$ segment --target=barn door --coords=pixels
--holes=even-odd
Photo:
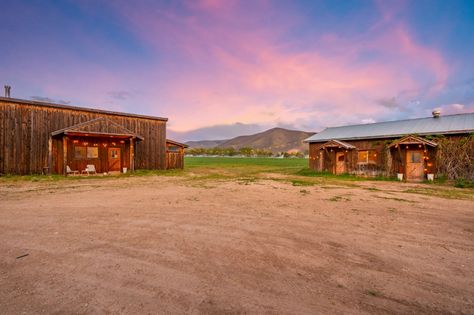
[[[108,171],[120,171],[121,167],[121,149],[119,148],[109,148],[108,151]]]
[[[344,152],[337,152],[336,155],[336,174],[342,174],[346,172],[345,165],[345,156]]]
[[[422,181],[424,177],[424,168],[423,151],[421,150],[407,150],[407,161],[406,166],[407,180],[416,181]]]

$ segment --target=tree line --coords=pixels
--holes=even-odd
[[[230,148],[186,148],[185,154],[189,156],[234,156],[257,157],[305,157],[305,152],[294,152],[290,153],[286,152],[281,152],[275,153],[270,150],[260,149],[255,149],[248,147],[238,148],[240,149]]]

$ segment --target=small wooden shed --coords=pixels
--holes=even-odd
[[[168,139],[166,141],[166,168],[169,169],[183,169],[184,167],[184,152],[188,145],[181,143]]]

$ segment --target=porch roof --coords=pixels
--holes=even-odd
[[[355,149],[356,147],[346,142],[338,140],[330,140],[322,145],[321,148],[322,149],[329,147],[333,148],[334,147],[347,149],[347,150],[351,149]]]
[[[122,138],[122,139],[129,138],[135,138],[140,140],[144,140],[143,137],[112,121],[106,118],[101,117],[96,119],[81,123],[58,130],[51,133],[52,137],[64,134],[67,135],[85,136],[94,137],[99,137]]]
[[[434,147],[438,146],[436,145],[438,144],[434,142],[417,136],[407,136],[395,141],[388,146],[391,147],[395,147],[398,145],[420,144],[429,146]]]

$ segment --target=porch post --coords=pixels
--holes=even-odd
[[[392,159],[391,151],[390,147],[386,147],[385,151],[386,157],[386,174],[384,175],[389,176],[391,175]]]
[[[67,136],[63,136],[63,175],[67,175],[67,170],[66,172],[67,164],[67,150],[68,138]]]
[[[132,138],[134,137],[130,138],[130,158],[129,156],[130,160],[130,169],[132,173],[134,170],[134,146],[133,142],[134,138]]]
[[[52,137],[50,134],[48,141],[48,175],[52,174],[51,173],[52,163]]]

